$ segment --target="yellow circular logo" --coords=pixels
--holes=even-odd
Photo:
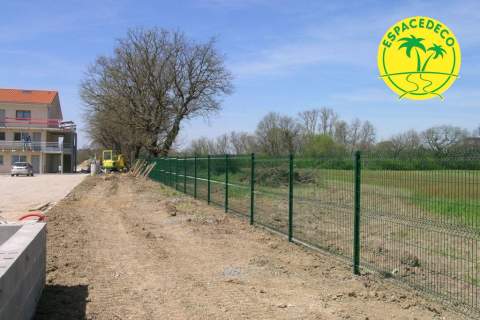
[[[388,87],[398,94],[400,99],[405,98],[418,100],[436,97],[443,99],[442,93],[449,88],[459,75],[461,56],[459,44],[453,33],[448,27],[437,20],[427,17],[417,16],[404,19],[391,27],[385,34],[380,44],[378,52],[378,65],[380,73],[380,77],[384,80]]]

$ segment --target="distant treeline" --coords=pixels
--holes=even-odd
[[[254,133],[240,132],[233,132],[211,139],[203,137],[192,141],[189,146],[177,154],[199,155],[214,154],[246,154],[255,153],[260,156],[279,157],[294,154],[296,158],[311,159],[310,166],[339,169],[353,169],[352,157],[354,152],[358,149],[362,154],[362,164],[369,169],[411,170],[458,169],[480,169],[480,138],[478,130],[470,131],[466,129],[449,125],[435,126],[421,132],[410,130],[392,136],[388,139],[377,142],[376,129],[371,122],[355,119],[349,123],[341,120],[336,112],[328,108],[323,108],[300,112],[296,118],[269,112],[258,124]],[[306,165],[308,161],[303,160],[298,162]]]

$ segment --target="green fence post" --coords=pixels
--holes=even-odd
[[[225,197],[224,201],[225,199],[224,205],[225,203],[225,212],[228,212],[228,204],[229,186],[229,155],[227,154],[225,154]]]
[[[187,156],[184,156],[184,184],[183,191],[186,195],[187,191],[186,187],[187,183]]]
[[[197,196],[197,155],[195,155],[194,158],[194,197],[196,200]]]
[[[360,151],[356,151],[355,154],[354,191],[354,223],[353,246],[353,272],[356,276],[360,274],[360,209],[361,177],[361,155]]]
[[[289,161],[289,196],[288,227],[288,241],[292,242],[293,234],[293,185],[294,181],[293,176],[294,178],[293,165],[293,154],[290,154]]]
[[[210,183],[211,167],[211,157],[209,154],[207,157],[207,203],[210,204],[211,200],[211,187]]]
[[[250,225],[254,225],[254,202],[255,182],[255,155],[253,152],[251,155],[251,167],[250,196]]]

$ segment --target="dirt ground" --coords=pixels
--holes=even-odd
[[[16,220],[17,217],[35,207],[48,203],[53,204],[65,197],[70,191],[84,179],[86,175],[80,174],[46,174],[44,175],[36,175],[32,177],[18,176],[20,177],[11,177],[8,175],[0,175],[0,189],[2,193],[0,200],[0,216],[8,220]]]
[[[369,275],[353,276],[349,265],[345,261],[289,243],[283,238],[257,227],[248,226],[247,221],[180,194],[151,181],[139,180],[126,176],[110,176],[106,178],[88,177],[70,194],[48,213],[48,264],[47,285],[38,307],[36,319],[363,319],[464,319],[460,315],[444,309],[440,304],[427,300],[414,291],[400,287],[395,283]]]

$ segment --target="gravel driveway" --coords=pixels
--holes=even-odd
[[[0,201],[0,216],[9,219],[15,219],[22,214],[26,212],[33,207],[49,202],[54,203],[60,200],[64,197],[78,184],[84,179],[85,175],[81,174],[47,174],[45,175],[37,175],[33,177],[12,177],[5,175],[0,175],[0,188],[1,192]]]

